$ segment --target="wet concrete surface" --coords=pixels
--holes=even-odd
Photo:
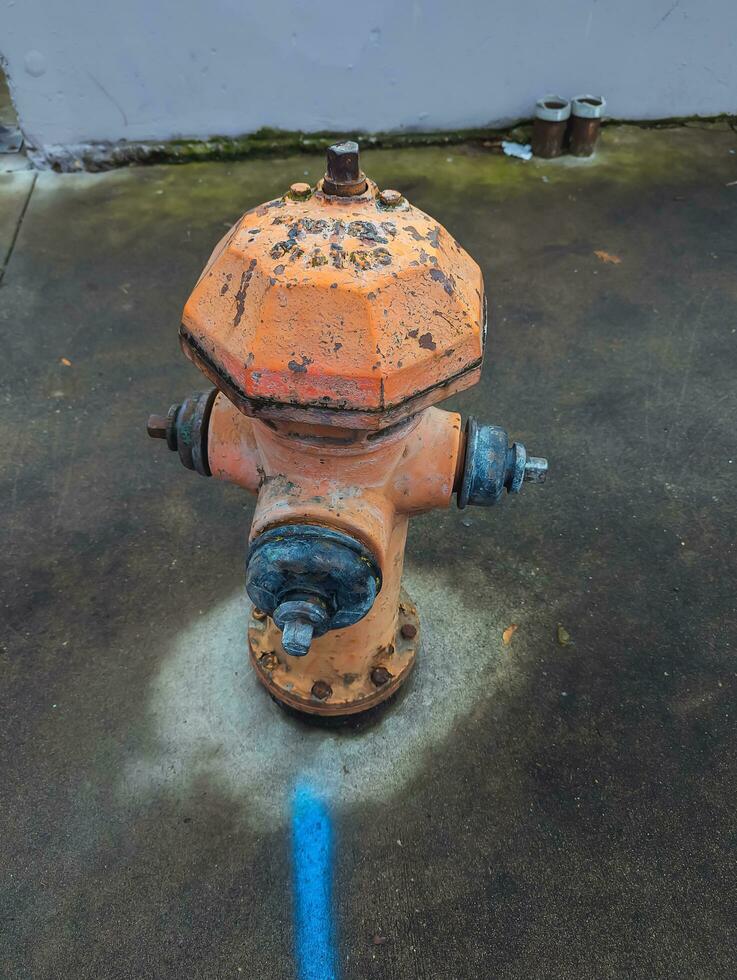
[[[0,208],[0,282],[13,249],[24,211],[27,206],[34,183],[35,175],[29,172],[17,173],[0,173],[0,200],[3,204]]]
[[[425,651],[411,686],[379,719],[327,732],[285,716],[255,688],[243,652],[242,561],[252,502],[241,491],[192,475],[144,432],[145,416],[203,385],[177,348],[180,310],[214,243],[244,209],[320,172],[318,158],[130,170],[98,175],[39,175],[0,288],[3,456],[2,596],[2,934],[0,974],[10,977],[294,977],[289,793],[304,772],[326,788],[335,827],[334,915],[342,978],[732,978],[735,974],[735,589],[737,362],[737,185],[737,137],[727,126],[666,131],[608,130],[597,160],[523,163],[464,148],[365,153],[364,169],[440,219],[483,266],[492,307],[489,355],[482,383],[447,405],[501,425],[552,462],[549,482],[493,509],[454,510],[414,520],[408,547],[407,580],[425,623]],[[508,646],[501,632],[518,624]]]

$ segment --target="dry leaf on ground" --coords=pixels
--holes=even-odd
[[[513,623],[504,630],[502,636],[503,642],[505,645],[509,645],[515,632],[516,632],[518,628],[518,624]]]
[[[614,264],[616,265],[621,264],[622,260],[619,256],[607,252],[603,250],[595,250],[594,253],[602,262],[609,264]]]
[[[572,640],[570,634],[562,624],[558,624],[556,634],[557,641],[560,646],[566,646],[571,644]]]

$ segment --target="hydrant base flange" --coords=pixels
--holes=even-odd
[[[295,658],[284,651],[281,632],[271,618],[252,608],[249,618],[248,633],[249,657],[258,678],[274,698],[298,711],[313,715],[328,716],[350,715],[369,710],[392,696],[408,677],[414,665],[420,642],[420,626],[416,607],[402,588],[398,610],[394,642],[368,653],[360,671],[336,672],[334,665],[340,661],[341,630],[327,635],[336,642],[333,651],[312,650],[306,657]]]

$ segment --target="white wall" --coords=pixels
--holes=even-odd
[[[0,54],[6,61],[12,92],[25,133],[36,146],[103,140],[137,140],[248,133],[264,125],[287,129],[368,130],[453,128],[502,123],[530,115],[534,99],[551,90],[567,95],[588,91],[606,95],[610,115],[621,118],[649,118],[737,111],[737,0],[366,0],[352,5],[345,0],[37,0],[6,0],[0,11]]]

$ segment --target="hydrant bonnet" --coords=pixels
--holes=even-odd
[[[218,245],[184,309],[179,338],[184,352],[246,416],[297,421],[357,429],[381,429],[477,382],[484,352],[485,315],[483,282],[479,266],[433,218],[406,202],[397,210],[385,207],[376,186],[359,171],[356,144],[339,144],[330,148],[327,177],[307,197],[286,195],[249,211]],[[340,196],[356,177],[366,185],[364,193]]]

